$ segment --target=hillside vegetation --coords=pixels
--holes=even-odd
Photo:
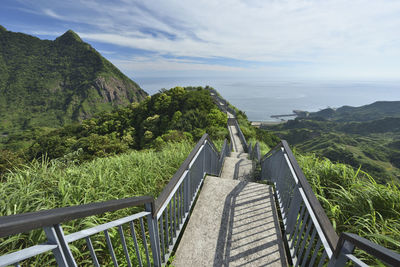
[[[169,90],[163,90],[138,104],[132,104],[114,111],[100,114],[79,124],[71,124],[49,132],[37,138],[35,143],[25,151],[25,158],[11,151],[2,151],[3,158],[0,158],[0,167],[3,162],[3,173],[0,179],[0,216],[29,212],[47,209],[143,195],[151,195],[156,198],[192,149],[195,143],[207,130],[219,148],[228,134],[226,127],[228,117],[218,109],[208,91],[200,87],[192,88],[175,87]],[[46,240],[43,231],[38,230],[0,240],[0,255]],[[77,220],[63,224],[63,228],[67,232],[86,228],[137,212],[139,209],[125,209],[114,213]],[[82,265],[91,265],[89,252],[81,249],[87,245],[81,240],[71,245],[71,250]],[[47,256],[32,258],[27,265],[49,266],[54,264],[54,258]],[[107,251],[104,236],[97,235],[92,238],[93,245]],[[107,254],[98,253],[100,264],[108,265],[112,262]],[[110,230],[111,239],[116,243],[119,237],[117,231]],[[119,258],[125,257],[122,247],[114,247]],[[142,258],[145,258],[144,244],[139,243]],[[129,243],[131,255],[135,255],[133,244]],[[138,265],[137,259],[132,257],[133,264]]]
[[[358,107],[344,106],[337,109],[328,108],[322,110],[318,112],[304,113],[309,115],[307,117],[316,118],[322,118],[330,120],[346,122],[355,121],[361,122],[366,121],[371,121],[381,119],[387,117],[395,117],[400,118],[400,101],[379,101],[371,104]]]
[[[305,118],[297,118],[282,124],[264,128],[271,130],[283,139],[286,139],[290,144],[295,145],[299,152],[312,152],[322,157],[326,157],[335,162],[339,162],[349,164],[357,169],[361,166],[362,170],[366,171],[374,177],[378,182],[383,183],[392,181],[400,182],[400,117],[399,102],[377,102],[373,104],[357,108],[343,107],[328,116],[325,110],[311,114]]]
[[[125,105],[142,100],[148,95],[138,85],[123,74],[112,64],[103,57],[87,43],[83,42],[77,34],[70,30],[53,41],[40,39],[26,34],[11,32],[0,26],[0,115],[0,143],[13,142],[14,135],[21,135],[23,131],[44,127],[56,128],[72,122],[76,122],[88,118],[101,111],[110,111],[118,105]],[[28,143],[15,143],[11,149],[27,147]],[[24,135],[25,140],[30,136]]]
[[[317,197],[332,223],[337,233],[348,232],[357,234],[369,240],[400,253],[400,191],[399,187],[393,184],[389,184],[383,185],[378,183],[367,173],[360,170],[355,170],[349,165],[337,163],[333,163],[328,159],[322,159],[313,154],[304,154],[295,153],[296,158]],[[378,262],[363,253],[357,253],[370,264],[378,266]]]
[[[69,125],[43,135],[30,148],[26,153],[34,159],[27,164],[20,157],[14,159],[23,161],[10,171],[4,173],[0,185],[0,216],[64,206],[81,204],[140,195],[148,195],[157,196],[189,153],[202,134],[208,132],[219,149],[228,133],[226,129],[227,115],[218,110],[208,90],[201,88],[186,88],[176,87],[167,91],[163,90],[138,104],[133,104],[110,113],[105,113],[84,121],[80,124]],[[397,185],[377,183],[368,173],[345,164],[335,163],[311,153],[300,153],[298,149],[295,156],[338,234],[345,231],[357,234],[400,253],[400,191]],[[273,133],[252,127],[243,112],[235,109],[241,129],[249,142],[262,141],[263,154],[280,141]],[[342,124],[335,122],[316,120],[297,120],[279,130],[291,132],[293,124],[301,123],[301,127],[292,129],[302,130],[303,124],[307,126],[308,131],[322,131],[337,127],[338,136],[335,142],[343,141],[348,134],[338,132]],[[32,231],[32,233],[17,235],[0,244],[0,251],[9,252],[45,239],[43,231]],[[90,227],[110,220],[116,216],[126,216],[133,210],[123,210],[116,213],[69,222],[63,226],[67,232]],[[83,265],[90,265],[89,253],[78,248],[85,245],[83,240],[71,248],[74,254],[78,256]],[[31,264],[44,265],[51,265],[54,259],[38,257]],[[104,238],[97,237],[92,240],[97,246],[107,251]],[[99,254],[101,264],[111,264],[111,259]],[[387,146],[400,148],[397,140],[392,139]],[[122,247],[117,247],[116,252],[119,257],[124,257]],[[110,232],[113,241],[118,239],[118,232]],[[16,155],[9,151],[4,156],[10,159]],[[367,258],[369,263],[376,264],[373,260]],[[292,138],[299,138],[295,133]],[[144,253],[142,245],[140,253]],[[347,142],[352,143],[351,137]]]
[[[74,161],[56,160],[36,160],[6,175],[5,181],[0,182],[0,216],[10,215],[61,207],[146,195],[157,197],[195,145],[188,141],[182,141],[178,143],[169,142],[161,150],[147,149],[140,151],[132,151],[112,157],[100,158],[78,165]],[[0,238],[0,255],[45,241],[44,231],[38,230],[5,238]],[[123,209],[118,211],[63,223],[63,228],[67,233],[86,228],[113,220],[117,217],[127,216],[139,210]],[[85,240],[69,244],[72,251],[82,266],[93,266],[88,249],[83,249],[86,245]],[[26,266],[55,266],[55,259],[48,256],[34,257]],[[95,248],[107,251],[104,236],[96,235],[91,238]],[[101,265],[109,266],[112,262],[109,256],[98,252],[97,256]],[[117,231],[110,230],[110,234],[114,244],[119,244],[119,236]],[[124,258],[124,253],[121,246],[114,246],[118,258]],[[135,255],[134,247],[131,239],[127,239],[130,255]],[[146,258],[143,246],[140,242],[142,258]],[[134,267],[139,265],[136,258],[132,257]]]
[[[33,144],[22,153],[18,153],[8,150],[0,151],[0,173],[12,168],[19,164],[44,157],[51,159],[62,158],[69,160],[73,159],[80,162],[87,161],[99,157],[105,157],[126,152],[131,149],[139,150],[145,148],[161,149],[169,141],[178,141],[185,140],[196,142],[206,132],[214,139],[223,139],[229,135],[226,127],[227,115],[219,111],[208,91],[200,87],[196,88],[175,87],[169,90],[163,90],[139,103],[135,103],[119,109],[113,112],[103,113],[93,118],[84,120],[80,123],[71,124],[38,136]]]

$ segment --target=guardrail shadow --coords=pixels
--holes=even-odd
[[[236,180],[245,180],[250,181],[252,177],[253,171],[253,163],[248,161],[245,161],[242,157],[235,165],[233,179]],[[249,164],[250,165],[252,166],[249,167]],[[250,171],[248,171],[249,169],[250,168]]]
[[[214,259],[213,266],[227,266],[231,265],[240,266],[264,266],[269,265],[286,266],[286,258],[281,236],[277,213],[275,209],[272,189],[267,185],[251,183],[242,181],[229,193],[225,200],[223,211]]]

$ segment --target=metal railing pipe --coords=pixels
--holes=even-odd
[[[155,201],[155,207],[153,216],[157,216],[156,215],[160,210],[164,203],[166,201],[173,190],[175,186],[178,182],[183,173],[188,169],[189,165],[200,149],[201,147],[208,138],[208,134],[204,134],[185,160],[181,165],[178,170],[173,176],[170,181],[164,188],[162,192],[160,194]]]
[[[348,258],[348,255],[342,255],[350,251],[342,251],[345,246],[346,242],[350,243],[352,247],[356,247],[366,252],[370,255],[392,266],[400,266],[400,255],[393,251],[381,246],[366,239],[355,234],[349,233],[341,233],[337,246],[334,252],[334,260],[340,259],[340,256],[347,256],[347,260],[353,260],[352,258]]]
[[[320,224],[326,238],[332,251],[336,248],[339,238],[334,229],[322,206],[318,200],[300,167],[297,162],[286,140],[282,140],[282,145],[285,151],[299,182],[300,185],[303,190],[305,195],[310,203],[311,207],[316,215],[317,215],[317,219]]]
[[[125,208],[139,206],[149,203],[153,206],[154,204],[154,199],[150,196],[140,196],[138,197],[134,197],[87,204],[75,206],[58,208],[40,211],[0,217],[0,237],[3,237],[29,231],[32,230],[58,224],[76,219],[84,218],[89,216],[96,215]]]

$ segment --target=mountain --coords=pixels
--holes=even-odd
[[[344,106],[337,109],[328,108],[317,112],[308,113],[308,117],[315,118],[321,118],[330,120],[346,122],[355,121],[371,121],[381,119],[388,117],[400,117],[400,101],[379,101],[371,104],[358,107]]]
[[[382,101],[360,107],[352,107],[344,106],[336,110],[328,109],[313,113],[309,113],[308,117],[300,117],[282,124],[265,128],[272,131],[280,137],[287,140],[291,144],[295,146],[298,151],[305,153],[314,153],[319,156],[328,158],[333,161],[349,164],[355,168],[359,168],[371,174],[379,182],[383,183],[394,180],[400,183],[400,138],[400,101],[392,102],[385,102]]]
[[[56,128],[68,123],[80,121],[91,117],[96,113],[104,111],[111,111],[115,106],[127,104],[143,100],[147,95],[138,85],[123,74],[117,68],[98,53],[95,49],[85,42],[73,31],[69,30],[53,41],[40,39],[26,34],[7,31],[4,27],[0,27],[0,137],[5,137],[16,132],[37,127],[45,127]]]

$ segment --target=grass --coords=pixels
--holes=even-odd
[[[193,148],[193,144],[189,142],[167,143],[161,151],[157,152],[153,150],[134,151],[113,157],[105,158],[99,158],[81,165],[55,160],[49,161],[45,160],[33,162],[29,165],[7,174],[5,182],[0,183],[0,216],[9,215],[48,209],[130,197],[134,196],[147,195],[157,197],[167,183]],[[0,255],[14,251],[46,240],[42,230],[35,230],[26,234],[22,234],[0,239]],[[137,212],[139,209],[125,209],[119,211],[98,216],[94,216],[79,220],[75,220],[62,225],[66,233],[73,232]],[[72,244],[71,249],[75,256],[79,259],[80,265],[92,265],[84,241]],[[55,261],[49,257],[37,257],[28,264],[39,265],[52,265]],[[92,238],[96,250],[107,250],[105,243],[104,236],[99,235]],[[112,262],[109,256],[98,255],[100,264],[108,265]],[[109,231],[114,244],[118,242],[118,231]],[[124,259],[122,247],[114,247],[120,259]],[[142,256],[144,256],[144,248],[142,244],[141,249]],[[135,255],[135,251],[131,251],[131,255]],[[134,244],[128,244],[132,249]],[[138,227],[137,233],[141,232]],[[124,235],[129,236],[128,232]]]
[[[143,195],[157,196],[165,186],[192,149],[194,144],[187,142],[168,143],[159,151],[149,150],[135,151],[109,158],[101,158],[79,165],[58,160],[49,161],[45,160],[33,162],[29,165],[7,174],[4,182],[0,184],[0,216],[9,215],[40,210]],[[333,163],[327,159],[320,159],[314,154],[304,154],[295,153],[297,160],[338,234],[345,232],[355,233],[381,245],[400,253],[400,189],[393,184],[381,185],[366,173],[344,164]],[[41,229],[25,234],[21,234],[0,240],[0,255],[45,241],[45,237]],[[138,209],[125,209],[120,211],[73,221],[62,225],[67,233],[91,227],[138,211]],[[72,244],[71,249],[82,265],[92,265],[84,241]],[[107,251],[103,235],[98,235],[92,239],[95,249]],[[50,257],[38,257],[28,264],[45,265],[55,264]],[[100,254],[99,259],[101,264],[109,265],[112,261],[109,256]],[[114,244],[118,242],[118,231],[109,231]],[[119,259],[124,259],[122,247],[114,247]],[[260,141],[262,155],[268,152],[269,147]],[[219,150],[224,140],[218,140],[214,143]],[[144,259],[144,247],[142,243],[141,253]],[[136,259],[132,257],[133,264],[137,264]],[[257,140],[250,139],[253,145]],[[130,255],[136,255],[132,249]],[[360,257],[367,258],[362,253]],[[125,229],[127,237],[129,232]],[[127,245],[133,248],[132,244]]]
[[[314,154],[303,155],[296,153],[296,158],[317,197],[323,206],[337,233],[348,232],[357,234],[373,242],[400,253],[400,191],[398,186],[394,184],[379,184],[368,174],[360,170],[355,170],[350,166],[344,164],[334,163],[327,159],[320,159]],[[362,253],[358,255],[372,264],[379,264]]]
[[[348,232],[357,234],[373,242],[400,253],[400,190],[398,184],[394,181],[391,183],[383,184],[379,183],[367,173],[359,169],[355,169],[347,164],[335,163],[325,158],[321,158],[312,153],[303,154],[295,151],[295,156],[298,162],[318,199],[322,205],[335,230],[339,235],[343,232]],[[372,258],[362,251],[357,251],[356,255],[371,265],[382,265],[382,263]],[[262,152],[261,155],[265,155],[267,147],[260,142]],[[249,143],[255,144],[256,139],[250,139]]]
[[[270,151],[270,147],[265,143],[261,141],[259,141],[254,138],[250,138],[247,142],[249,144],[251,143],[253,149],[257,141],[259,143],[260,147],[260,151],[261,157]]]

